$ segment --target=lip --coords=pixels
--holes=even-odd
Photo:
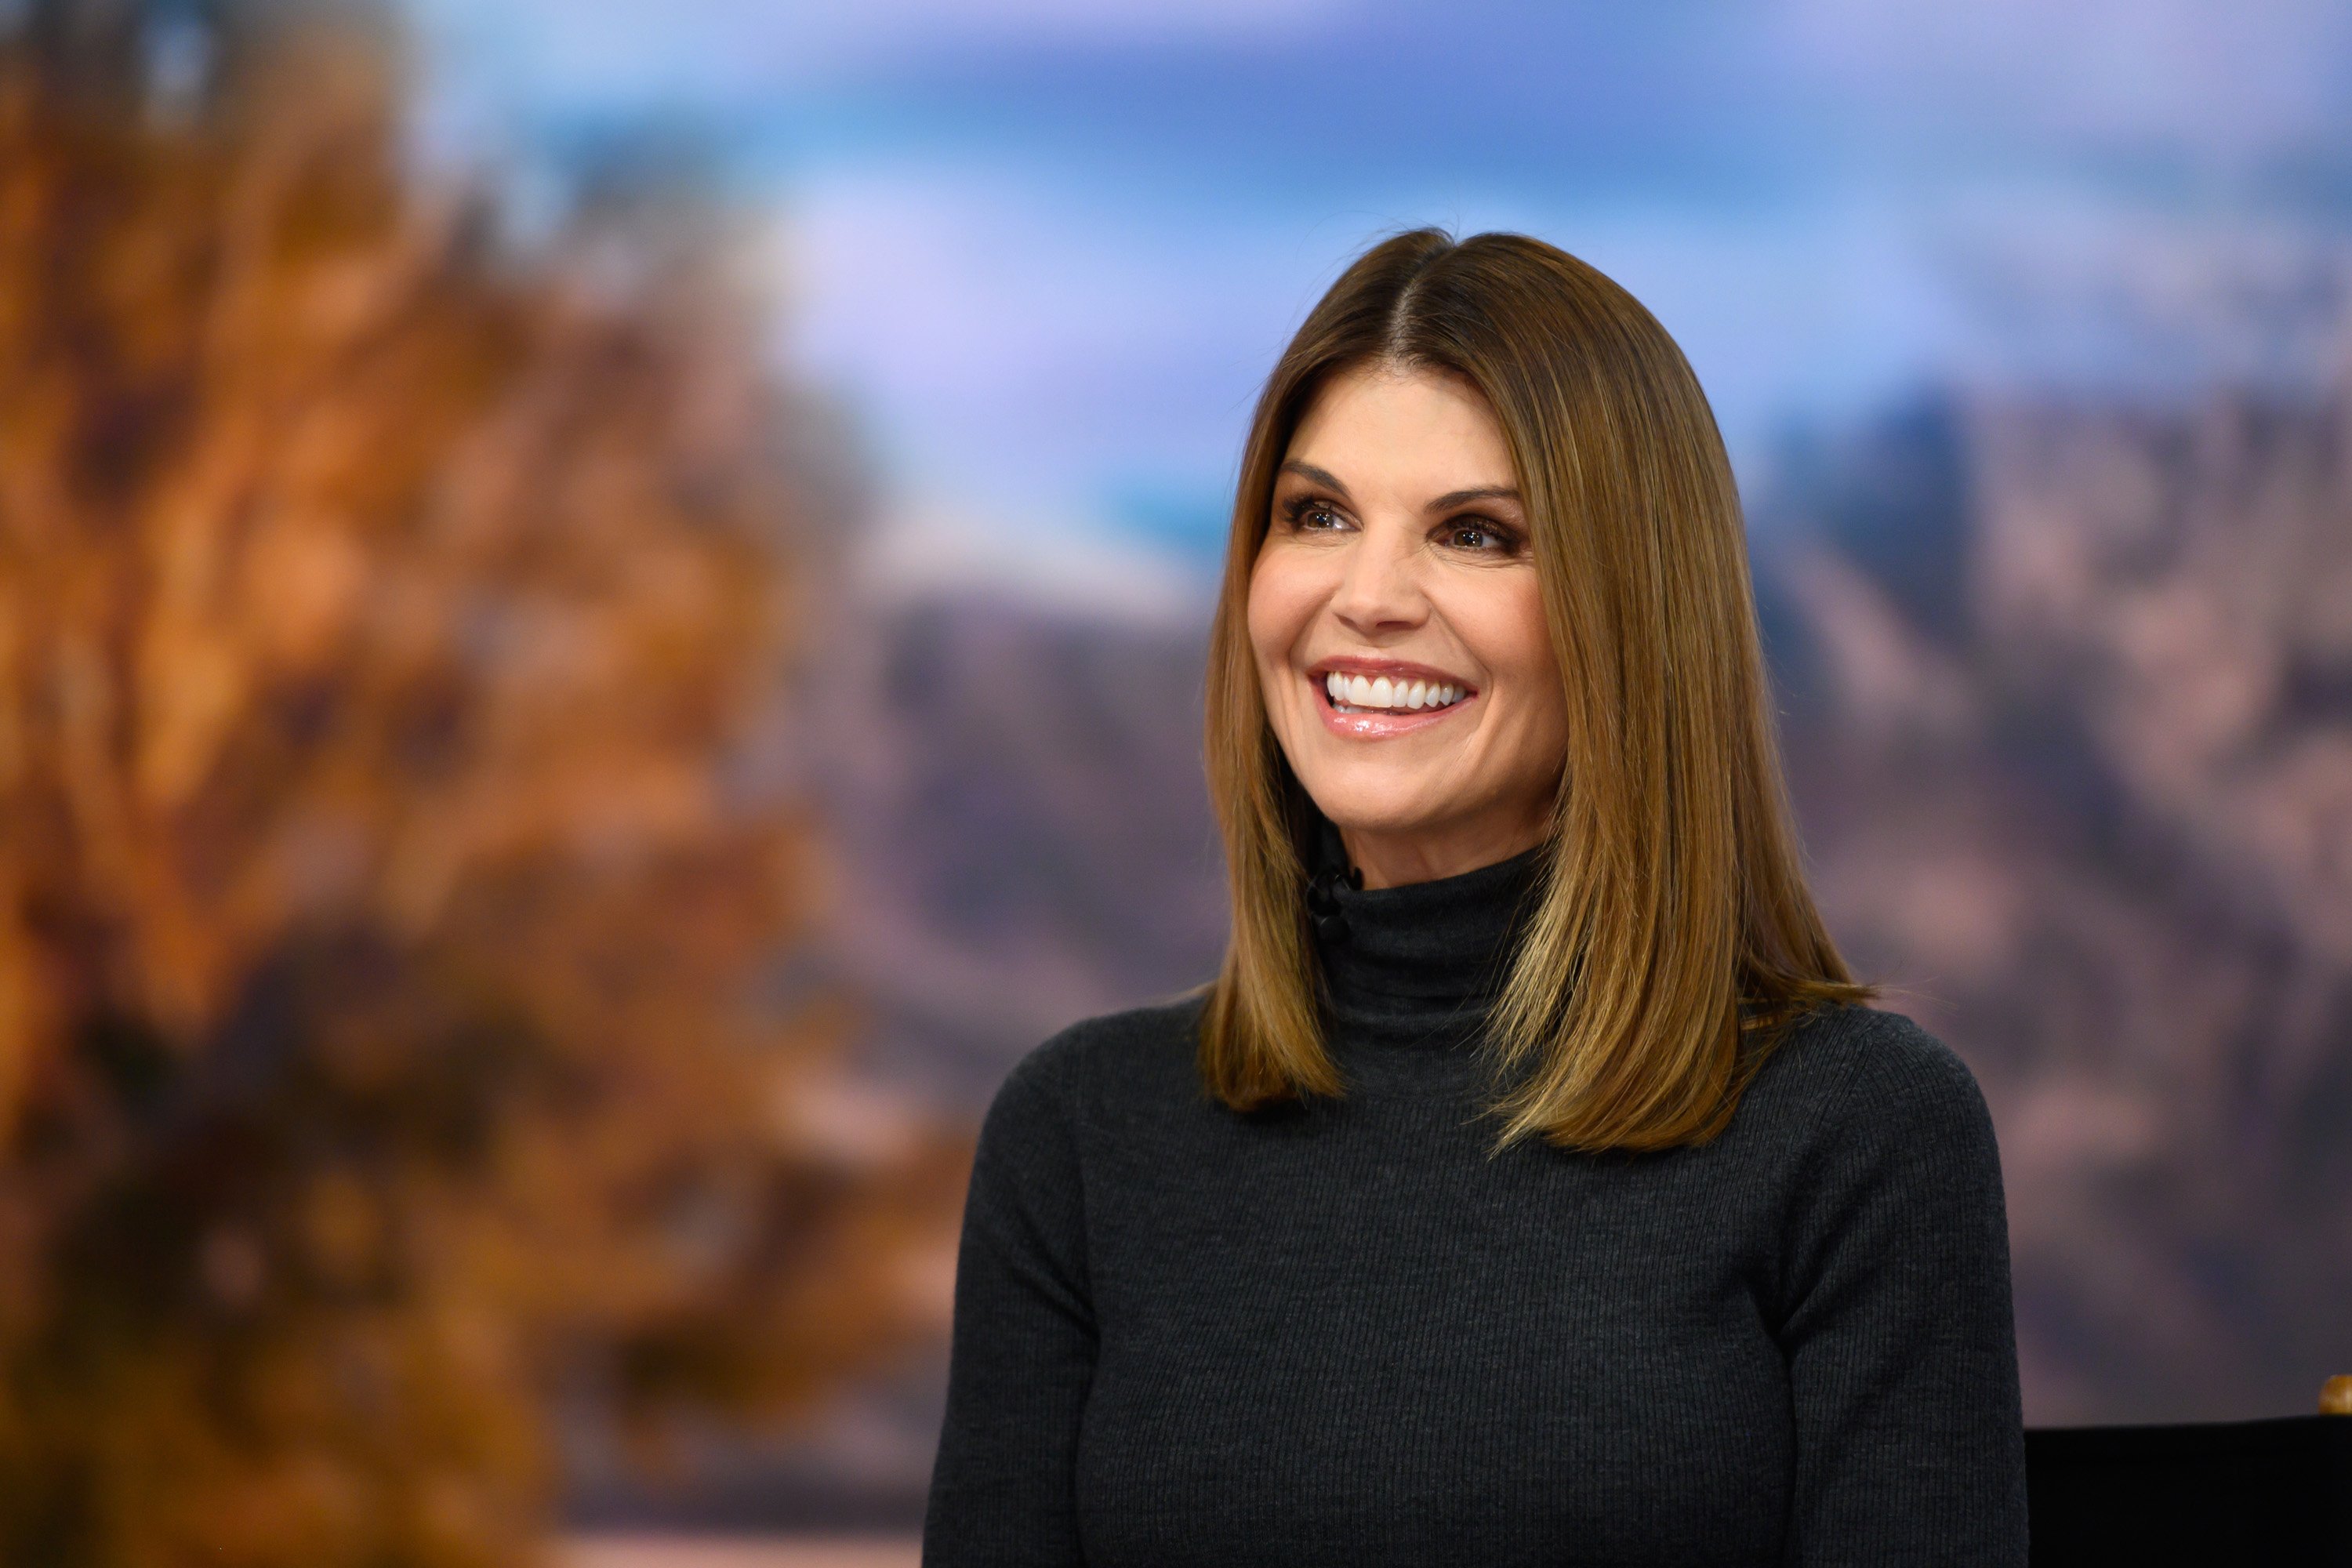
[[[1435,684],[1450,684],[1463,687],[1466,699],[1475,694],[1475,687],[1458,676],[1435,668],[1405,661],[1351,656],[1332,656],[1308,666],[1305,673],[1309,679],[1320,680],[1331,673],[1360,674],[1370,679],[1386,676],[1391,679],[1422,680]]]
[[[1448,721],[1478,700],[1480,693],[1457,677],[1433,668],[1407,662],[1340,656],[1318,661],[1305,672],[1318,712],[1327,731],[1339,737],[1359,740],[1382,740],[1400,737]],[[1329,700],[1326,677],[1332,673],[1422,680],[1462,686],[1464,698],[1436,711],[1391,710],[1341,714]]]

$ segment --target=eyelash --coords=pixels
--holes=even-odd
[[[1298,527],[1307,513],[1314,511],[1332,513],[1333,510],[1328,503],[1311,496],[1295,497],[1285,503],[1282,510],[1286,522],[1293,528]]]
[[[1474,531],[1486,534],[1496,542],[1492,552],[1478,551],[1472,547],[1475,552],[1517,553],[1522,542],[1516,531],[1486,518],[1472,514],[1447,520],[1441,529],[1448,536],[1464,531]],[[1298,529],[1310,513],[1320,512],[1336,517],[1338,512],[1328,502],[1314,496],[1298,496],[1286,501],[1282,510],[1286,522],[1294,530]]]

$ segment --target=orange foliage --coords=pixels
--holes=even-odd
[[[399,165],[396,83],[380,37],[273,5],[227,8],[206,98],[162,114],[124,61],[54,23],[122,8],[43,4],[0,47],[0,1560],[106,1564],[502,1563],[529,1553],[551,1484],[547,1399],[561,1387],[648,1415],[684,1400],[751,1410],[790,1405],[894,1342],[919,1310],[901,1262],[951,1206],[954,1153],[920,1139],[851,1159],[806,1131],[841,1031],[809,1005],[782,1022],[755,984],[809,912],[806,828],[753,785],[744,753],[780,710],[794,586],[783,549],[806,497],[743,310],[693,246],[572,245],[502,258],[473,204],[424,195]]]

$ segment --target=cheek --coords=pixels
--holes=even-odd
[[[1464,570],[1449,586],[1440,607],[1444,618],[1470,653],[1494,676],[1519,682],[1556,668],[1539,586],[1532,568]]]
[[[1296,552],[1274,544],[1262,551],[1253,569],[1247,603],[1246,622],[1250,639],[1262,671],[1271,671],[1283,664],[1307,631],[1318,602],[1312,573]]]
[[[1538,696],[1545,710],[1564,714],[1565,701],[1561,674],[1549,624],[1538,593],[1530,591],[1514,625],[1512,642],[1516,668],[1531,685],[1531,694]]]
[[[1531,743],[1550,751],[1564,744],[1567,702],[1538,582],[1531,572],[1517,573],[1462,605],[1457,626],[1472,651],[1493,675],[1508,683],[1513,694],[1512,706]]]

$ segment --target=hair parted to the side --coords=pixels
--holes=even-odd
[[[1535,564],[1568,699],[1569,752],[1536,904],[1487,1026],[1503,1146],[1532,1133],[1577,1150],[1652,1150],[1707,1141],[1727,1125],[1747,1079],[1795,1018],[1816,1006],[1866,1000],[1832,944],[1804,884],[1773,731],[1736,485],[1710,408],[1683,354],[1657,321],[1624,289],[1573,256],[1522,235],[1484,234],[1461,241],[1428,228],[1390,237],[1355,261],[1313,310],[1274,369],[1256,407],[1243,460],[1207,672],[1205,762],[1228,857],[1233,933],[1202,1021],[1198,1064],[1208,1090],[1237,1110],[1345,1088],[1322,1039],[1305,896],[1314,811],[1268,725],[1245,621],[1252,569],[1267,530],[1276,474],[1301,416],[1333,374],[1370,362],[1455,373],[1483,393],[1507,437],[1531,529]]]

